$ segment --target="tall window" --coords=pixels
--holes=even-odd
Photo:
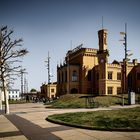
[[[112,80],[112,72],[108,72],[108,79]]]
[[[137,80],[140,80],[140,73],[137,73]]]
[[[72,79],[73,83],[74,81],[78,81],[78,76],[76,71],[74,70],[72,73]]]
[[[96,76],[97,80],[99,80],[99,74],[98,72]]]
[[[91,71],[90,69],[88,72],[88,81],[91,81],[91,75],[92,77]]]
[[[65,82],[67,82],[67,71],[65,71]]]
[[[58,73],[58,82],[60,85],[60,73]]]
[[[117,87],[117,94],[120,94],[121,92],[121,87]]]
[[[117,74],[117,80],[121,80],[121,73],[119,71]]]
[[[62,84],[64,80],[64,75],[62,71]]]
[[[113,94],[113,87],[108,87],[108,94]]]

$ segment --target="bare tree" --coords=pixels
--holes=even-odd
[[[21,57],[28,53],[28,51],[26,49],[20,48],[22,45],[21,43],[23,42],[22,39],[15,39],[15,41],[12,37],[13,32],[12,30],[8,30],[7,26],[5,26],[0,28],[0,78],[2,89],[4,93],[5,105],[5,113],[8,114],[9,114],[9,104],[8,99],[7,86],[7,82],[11,76],[17,74],[15,73],[19,72],[19,67],[20,69],[19,63],[17,65],[17,62],[19,62],[19,59]]]
[[[2,110],[2,95],[1,84],[0,87],[0,110]]]

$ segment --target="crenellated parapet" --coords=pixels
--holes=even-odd
[[[116,68],[121,68],[122,67],[121,64],[113,64],[109,63],[108,62],[107,67]]]

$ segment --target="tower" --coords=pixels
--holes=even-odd
[[[100,30],[98,32],[99,46],[98,56],[99,64],[102,63],[107,63],[108,61],[109,51],[108,53],[107,46],[107,30],[105,29]]]
[[[99,30],[98,33],[99,45],[99,49],[97,53],[99,66],[99,94],[104,95],[105,95],[107,90],[106,86],[107,72],[107,66],[109,53],[107,49],[107,30],[105,29],[101,29],[103,30]]]

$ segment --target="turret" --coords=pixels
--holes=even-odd
[[[99,46],[99,51],[97,52],[98,56],[99,64],[104,62],[108,62],[108,59],[109,53],[107,49],[107,30],[105,29],[100,30],[98,32]]]
[[[107,30],[105,29],[101,29],[103,30],[99,30],[98,33],[99,45],[99,49],[97,53],[99,66],[99,94],[101,95],[105,95],[106,93],[106,85],[105,81],[107,78],[107,74],[106,76],[107,70],[107,66],[109,53],[107,49]]]

